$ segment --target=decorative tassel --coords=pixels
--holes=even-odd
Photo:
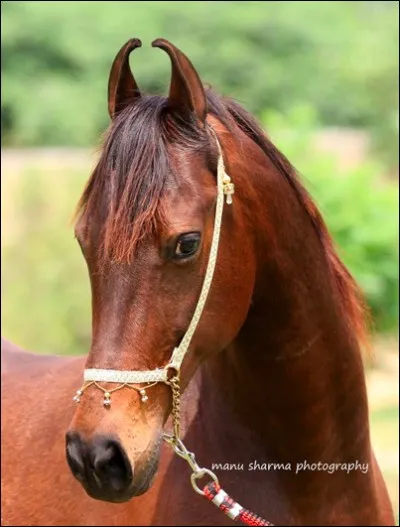
[[[105,392],[104,395],[103,405],[106,407],[109,407],[111,404],[111,394],[109,392]]]
[[[140,393],[141,397],[141,401],[145,403],[148,399],[148,397],[146,393],[145,389],[141,389],[139,393]]]
[[[233,200],[232,199],[232,195],[234,194],[235,190],[234,184],[231,182],[231,178],[227,175],[225,174],[223,178],[223,191],[226,196],[226,202],[228,205],[232,204]]]
[[[73,398],[73,401],[77,403],[81,402],[80,401],[80,397],[83,393],[83,391],[81,390],[77,390],[76,394]]]
[[[97,383],[97,382],[93,381],[88,383],[81,387],[81,389],[77,390],[75,395],[73,398],[73,402],[79,403],[82,395],[87,388],[92,385],[96,386],[99,389],[103,392],[104,396],[102,401],[103,407],[111,407],[111,395],[114,391],[119,390],[125,387],[129,387],[135,389],[139,394],[142,402],[145,403],[148,401],[148,396],[145,388],[137,388],[133,386],[127,384],[123,384],[109,391],[103,388]],[[153,383],[145,387],[148,388],[152,386],[157,383]]]

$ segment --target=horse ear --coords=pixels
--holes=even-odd
[[[172,44],[166,40],[161,38],[153,41],[152,46],[160,48],[168,54],[171,60],[172,68],[172,73],[169,96],[169,103],[177,112],[185,114],[194,113],[198,120],[200,125],[204,124],[207,112],[207,102],[206,97],[202,83],[194,67],[188,58],[178,49]]]
[[[110,72],[108,87],[108,108],[111,119],[118,112],[128,104],[140,96],[140,92],[132,73],[129,64],[129,56],[131,51],[142,46],[142,42],[138,39],[134,38],[125,43],[119,51],[113,62]]]

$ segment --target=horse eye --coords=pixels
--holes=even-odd
[[[200,233],[191,233],[180,236],[176,244],[174,255],[175,258],[183,259],[195,254],[200,244]]]

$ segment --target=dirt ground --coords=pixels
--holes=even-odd
[[[385,478],[398,522],[399,506],[399,342],[396,338],[386,339],[377,339],[374,349],[375,360],[373,368],[367,368],[366,376],[370,410],[372,442],[378,462]]]

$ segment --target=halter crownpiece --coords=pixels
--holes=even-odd
[[[147,371],[136,370],[132,371],[125,371],[106,369],[84,369],[84,383],[72,399],[78,403],[85,390],[90,386],[94,386],[104,392],[103,405],[108,408],[111,404],[111,393],[126,387],[133,389],[140,393],[142,402],[146,402],[148,398],[146,389],[160,382],[170,384],[168,372],[172,369],[179,375],[180,368],[200,319],[205,306],[213,278],[217,257],[223,212],[224,196],[228,205],[232,204],[232,197],[235,187],[225,169],[222,150],[215,131],[210,127],[211,132],[215,139],[218,150],[217,185],[217,197],[213,235],[205,277],[196,308],[188,328],[179,346],[174,349],[170,361],[165,367]],[[112,383],[117,383],[118,387],[108,390],[100,386],[99,382]],[[135,385],[143,385],[139,387]]]

